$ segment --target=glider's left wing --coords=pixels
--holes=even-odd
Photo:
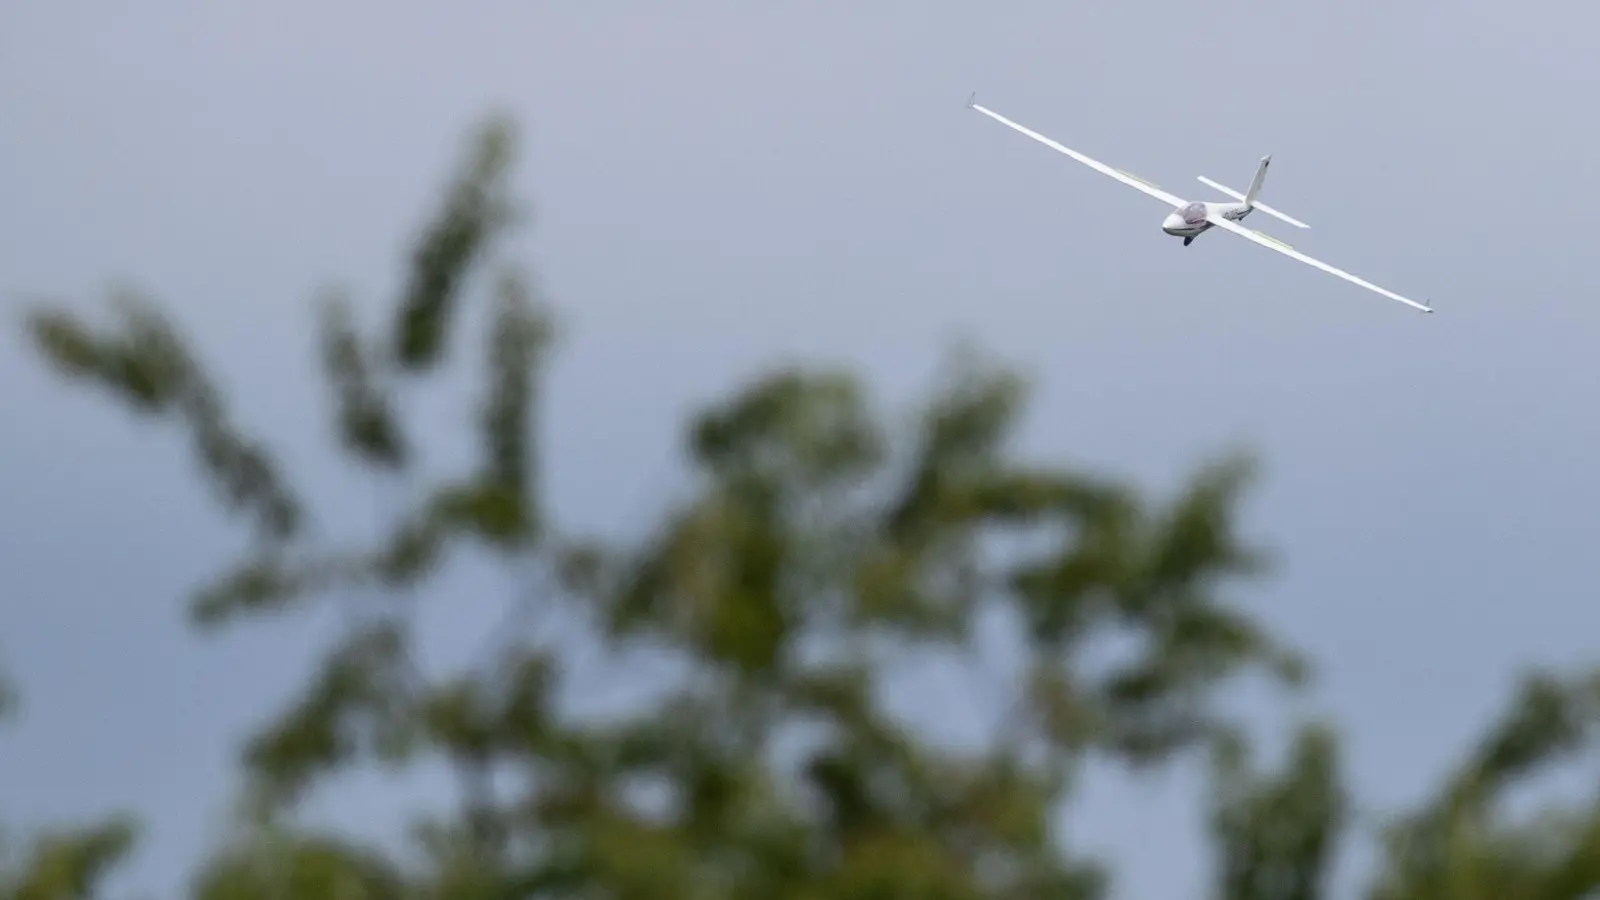
[[[1185,205],[1184,200],[1139,177],[1106,165],[1038,133],[980,105],[972,97],[967,105],[987,116],[1076,160],[1085,165],[1166,203],[1175,208]]]
[[[1354,275],[1300,253],[1287,245],[1217,214],[1208,215],[1208,221],[1214,226],[1239,235],[1251,241],[1382,295],[1406,304],[1421,311],[1430,313],[1434,310],[1427,306],[1370,283]]]

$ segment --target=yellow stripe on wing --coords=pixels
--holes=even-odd
[[[1252,233],[1269,242],[1285,249],[1293,250],[1294,248],[1285,242],[1258,230],[1251,229]]]
[[[1118,168],[1114,170],[1122,175],[1135,180],[1150,187],[1160,190],[1164,190],[1160,185],[1150,180],[1133,173]]]

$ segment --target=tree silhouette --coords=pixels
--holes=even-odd
[[[195,874],[194,895],[204,898],[871,898],[1093,900],[1106,894],[1109,871],[1066,845],[1052,824],[1090,757],[1150,768],[1190,750],[1212,750],[1217,760],[1211,825],[1219,860],[1216,894],[1229,900],[1314,900],[1349,820],[1333,731],[1307,725],[1280,774],[1258,774],[1217,696],[1252,669],[1288,685],[1304,679],[1304,663],[1226,599],[1229,584],[1263,571],[1264,557],[1235,536],[1232,513],[1252,467],[1236,457],[1204,467],[1169,501],[1067,466],[1024,461],[1007,448],[1027,394],[1017,375],[973,352],[957,354],[908,429],[896,429],[849,371],[777,369],[704,408],[685,429],[695,488],[634,544],[569,533],[543,507],[538,407],[555,328],[529,277],[504,259],[504,240],[521,219],[509,186],[516,140],[509,122],[492,119],[476,136],[409,260],[408,277],[387,323],[362,324],[343,295],[325,297],[318,341],[338,449],[409,504],[370,545],[333,539],[264,441],[243,433],[182,331],[141,296],[117,297],[114,321],[99,328],[51,306],[29,313],[34,343],[58,372],[186,433],[200,473],[252,536],[249,552],[194,593],[190,617],[207,631],[332,603],[347,606],[345,632],[289,706],[266,718],[241,753],[249,817]],[[1483,895],[1571,899],[1597,884],[1596,818],[1507,834],[1485,825],[1485,805],[1499,784],[1558,749],[1577,749],[1596,706],[1594,687],[1541,682],[1437,805],[1397,828],[1372,900],[1459,898],[1464,877]],[[399,768],[448,760],[459,803],[418,824],[408,850],[398,854],[314,829],[295,815],[305,797],[339,775],[370,765]],[[482,300],[476,463],[465,472],[436,478],[417,462],[425,431],[401,414],[407,398],[444,372],[474,299]],[[460,670],[425,672],[414,656],[418,604],[450,602],[435,576],[462,561],[501,567],[513,585],[487,651]],[[994,726],[970,745],[948,745],[890,709],[882,694],[887,673],[931,659],[958,666],[991,690]],[[91,897],[91,883],[133,837],[121,820],[83,836],[39,843],[0,898]],[[654,694],[634,709],[601,715],[584,703],[586,670],[630,674]],[[559,642],[524,624],[554,618],[570,627]],[[986,623],[1000,628],[1003,652],[984,639]]]

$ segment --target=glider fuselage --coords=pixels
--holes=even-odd
[[[1252,211],[1252,206],[1244,203],[1197,202],[1189,203],[1169,214],[1163,222],[1162,230],[1169,235],[1191,239],[1215,226],[1208,220],[1208,215],[1215,214],[1235,222],[1242,220]]]

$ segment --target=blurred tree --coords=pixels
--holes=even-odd
[[[1247,756],[1240,745],[1219,745],[1211,824],[1218,864],[1216,900],[1322,900],[1338,840],[1346,823],[1347,799],[1338,768],[1337,745],[1334,733],[1323,726],[1308,726],[1298,734],[1283,772],[1276,776],[1249,774]]]
[[[0,671],[0,721],[3,721],[12,714],[17,703],[17,697],[14,690],[2,671]]]
[[[37,835],[25,846],[15,846],[0,834],[0,900],[53,900],[97,896],[101,885],[113,867],[131,851],[136,832],[133,821],[128,816],[112,816],[97,825],[75,829],[55,829]],[[0,721],[14,709],[16,696],[8,684],[0,679]]]
[[[52,831],[39,836],[21,852],[0,861],[0,897],[6,900],[61,900],[98,896],[103,882],[113,866],[131,850],[135,832],[131,821],[118,817],[99,826],[71,831]]]
[[[1592,900],[1600,890],[1600,793],[1537,808],[1532,815],[1515,816],[1507,803],[1513,791],[1587,754],[1592,761],[1600,734],[1600,670],[1591,675],[1561,678],[1540,671],[1526,676],[1509,707],[1428,802],[1397,819],[1385,833],[1384,859],[1371,892],[1371,900]]]
[[[1506,801],[1512,790],[1585,755],[1593,762],[1600,732],[1600,674],[1563,678],[1540,672],[1527,675],[1508,708],[1431,798],[1391,820],[1379,833],[1379,859],[1365,892],[1369,900],[1593,900],[1600,891],[1600,793],[1581,797],[1574,803],[1536,805],[1532,815],[1515,816]],[[1281,773],[1251,776],[1243,747],[1219,741],[1211,823],[1218,861],[1217,900],[1318,900],[1327,895],[1336,850],[1349,822],[1349,801],[1339,773],[1336,736],[1330,729],[1318,725],[1302,730]]]
[[[1304,665],[1222,597],[1228,580],[1259,573],[1264,559],[1235,536],[1232,511],[1250,468],[1241,458],[1206,467],[1169,503],[1069,468],[1022,462],[1006,449],[1025,399],[1021,379],[971,353],[958,356],[908,432],[889,429],[859,383],[844,371],[775,370],[702,411],[687,430],[695,487],[637,546],[584,538],[561,529],[544,508],[536,434],[540,385],[554,330],[527,277],[498,259],[519,211],[508,188],[516,141],[508,123],[493,120],[480,132],[410,259],[407,281],[388,322],[364,329],[342,295],[324,300],[320,346],[339,447],[411,504],[373,545],[334,542],[264,443],[240,432],[197,353],[150,301],[124,295],[112,326],[96,328],[57,308],[34,309],[29,328],[55,368],[183,430],[224,508],[250,523],[248,554],[193,597],[192,618],[206,629],[326,603],[348,603],[347,630],[293,704],[265,722],[243,750],[250,818],[195,876],[194,893],[205,900],[284,898],[871,898],[1093,900],[1103,894],[1108,873],[1064,843],[1054,826],[1083,763],[1093,755],[1143,768],[1205,746],[1218,752],[1213,828],[1220,857],[1218,895],[1233,900],[1311,900],[1319,895],[1346,816],[1333,733],[1308,727],[1280,775],[1252,775],[1239,735],[1214,702],[1226,683],[1254,668],[1296,684]],[[298,822],[298,802],[332,777],[365,765],[405,766],[448,760],[461,802],[416,828],[414,851],[398,858]],[[432,479],[419,462],[421,427],[401,416],[405,398],[442,373],[477,275],[488,272],[476,465],[456,476]],[[476,546],[515,580],[505,620],[480,658],[460,670],[428,672],[415,662],[415,604],[451,559]],[[933,739],[920,722],[892,713],[882,691],[890,673],[932,658],[960,666],[992,690],[993,728],[961,746]],[[89,896],[77,886],[126,845],[119,830],[40,852],[6,897]],[[603,717],[584,704],[580,653],[655,689],[647,703]],[[1378,900],[1432,899],[1438,855],[1392,861]],[[1565,899],[1593,862],[1575,850],[1550,865],[1540,898]],[[584,636],[551,642],[522,624],[552,615]],[[1533,751],[1510,738],[1491,757],[1504,770]],[[29,888],[35,869],[49,874],[61,888]]]

